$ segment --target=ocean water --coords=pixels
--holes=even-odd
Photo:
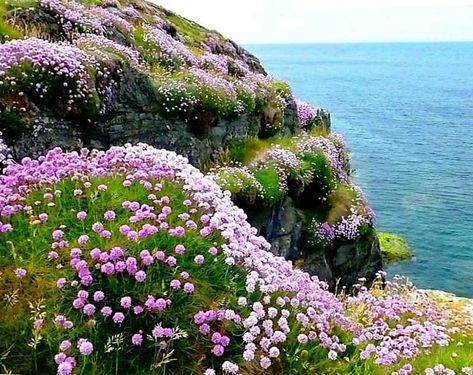
[[[361,185],[377,214],[377,226],[379,230],[398,233],[406,238],[415,251],[415,260],[387,266],[389,274],[401,273],[407,276],[419,287],[447,290],[463,296],[473,297],[473,43],[402,43],[394,44],[259,45],[246,46],[259,57],[270,74],[290,81],[297,97],[332,111],[333,131],[343,133],[353,158],[357,182]]]

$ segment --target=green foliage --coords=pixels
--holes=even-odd
[[[301,158],[302,162],[300,174],[307,183],[318,183],[321,196],[325,196],[334,189],[335,185],[333,176],[333,172],[329,164],[325,155],[321,150],[316,152],[308,152],[303,154]]]
[[[357,201],[358,197],[355,191],[354,191],[347,185],[339,184],[331,193],[328,199],[330,209],[327,215],[327,222],[334,224],[341,220],[342,217],[346,217],[350,215],[352,206],[357,206]]]
[[[197,24],[184,18],[178,16],[174,14],[165,14],[164,18],[173,25],[175,26],[179,34],[188,38],[192,44],[198,44],[206,39],[206,30]]]
[[[10,23],[6,21],[5,17],[7,12],[9,9],[9,3],[0,4],[0,43],[3,43],[9,40],[22,38],[23,35]]]
[[[256,170],[253,173],[256,179],[261,185],[263,189],[263,198],[265,202],[271,205],[282,200],[284,196],[284,193],[281,188],[280,183],[280,178],[279,174],[277,170],[273,165],[269,165],[268,167]]]
[[[383,232],[377,232],[380,243],[381,252],[385,261],[389,262],[393,262],[407,260],[412,258],[412,253],[406,240],[402,237],[396,234]]]
[[[139,51],[142,57],[145,61],[150,67],[154,67],[157,63],[157,59],[156,57],[159,52],[159,50],[155,44],[145,39],[145,31],[143,27],[137,26],[134,31],[133,35],[137,50]]]
[[[216,178],[216,182],[218,183],[222,190],[227,190],[236,195],[240,195],[251,201],[262,194],[262,188],[260,184],[250,172],[243,169],[235,168],[227,168],[217,171]]]
[[[69,339],[84,337],[93,338],[95,350],[91,358],[79,361],[79,372],[102,374],[129,372],[135,374],[177,374],[200,373],[199,355],[206,345],[205,340],[196,345],[195,337],[200,337],[192,315],[201,309],[216,308],[244,293],[246,276],[236,268],[229,270],[224,261],[224,253],[219,253],[213,260],[206,256],[210,266],[198,266],[193,259],[198,254],[206,254],[209,247],[222,245],[221,235],[213,234],[203,238],[195,231],[187,231],[185,238],[170,237],[165,230],[151,237],[132,243],[118,233],[120,225],[129,223],[129,212],[120,206],[126,200],[145,203],[149,192],[137,180],[130,188],[124,189],[119,178],[90,178],[91,186],[83,196],[74,196],[74,190],[83,187],[80,181],[65,181],[46,189],[55,195],[53,207],[43,197],[44,190],[31,194],[27,200],[33,212],[18,214],[12,219],[13,231],[0,237],[0,260],[3,275],[0,276],[0,354],[9,352],[3,363],[16,373],[54,373],[53,356],[66,332],[58,330],[51,321],[62,312],[75,322],[75,327],[66,333]],[[88,319],[79,311],[72,308],[71,303],[81,286],[70,285],[70,280],[74,280],[74,272],[71,268],[63,269],[55,266],[55,262],[46,257],[51,247],[51,232],[62,227],[71,247],[82,247],[84,256],[93,248],[109,250],[112,245],[126,249],[126,256],[138,257],[142,250],[147,249],[154,254],[158,249],[172,255],[177,244],[185,244],[186,256],[181,258],[176,269],[160,265],[147,269],[147,283],[137,283],[133,277],[113,277],[99,276],[90,291],[103,290],[114,311],[120,310],[118,303],[125,294],[137,301],[148,294],[172,298],[172,305],[158,316],[151,314],[133,318],[131,312],[121,326],[101,317],[98,311],[92,319]],[[131,334],[142,330],[147,334],[159,322],[164,327],[179,327],[180,334],[163,349],[159,350],[159,342],[147,340],[129,357],[121,344],[109,353],[105,349],[111,338],[119,336],[128,343]],[[182,225],[179,214],[188,211],[183,202],[188,197],[181,185],[162,179],[163,187],[160,194],[171,197],[172,212],[166,220],[172,226]],[[191,274],[197,293],[190,296],[179,290],[170,292],[169,283],[185,270]],[[110,241],[90,231],[93,222],[103,221],[104,212],[112,209],[117,213],[114,221],[104,223],[113,236]],[[39,334],[32,329],[32,321],[44,317],[44,327]],[[90,240],[85,247],[77,245],[77,238],[84,233],[90,233]],[[69,282],[63,290],[57,290],[55,283],[59,277],[66,277]],[[27,276],[21,279],[14,276],[14,269],[19,265],[26,269]],[[58,249],[60,261],[67,262],[67,249]],[[88,215],[84,222],[75,218],[78,211],[86,211]],[[47,222],[38,224],[38,216],[41,212],[49,215]],[[228,348],[229,357],[239,348],[233,342]],[[99,184],[107,184],[107,191],[98,191]],[[242,332],[231,332],[238,336]]]
[[[22,113],[18,111],[9,111],[5,110],[0,112],[0,127],[3,134],[8,137],[13,137],[19,136],[22,132],[26,130],[25,121]]]

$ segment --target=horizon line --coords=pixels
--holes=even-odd
[[[471,40],[431,40],[393,41],[330,41],[326,42],[322,41],[306,42],[237,42],[238,44],[245,45],[304,45],[325,44],[329,45],[330,44],[430,44],[453,43],[473,43],[473,39]]]

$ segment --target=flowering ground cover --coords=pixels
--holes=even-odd
[[[255,113],[261,118],[259,138],[234,145],[229,152],[230,166],[219,167],[206,176],[190,165],[184,157],[145,145],[114,147],[106,151],[64,152],[57,148],[40,157],[12,162],[10,149],[0,133],[0,163],[6,167],[0,177],[0,372],[32,374],[266,374],[427,374],[473,374],[473,327],[398,276],[388,283],[381,273],[371,289],[367,289],[362,278],[354,295],[332,294],[327,285],[270,252],[270,245],[247,223],[245,213],[233,203],[236,195],[251,203],[272,206],[302,185],[308,212],[304,225],[313,246],[331,247],[338,241],[352,241],[373,225],[374,216],[361,191],[351,180],[349,158],[342,138],[316,126],[319,112],[309,104],[294,100],[286,83],[266,76],[254,58],[218,34],[145,2],[106,0],[11,0],[0,5],[0,127],[6,138],[28,130],[28,122],[39,109],[86,124],[113,112],[125,69],[145,75],[154,84],[164,117],[190,120],[202,111],[224,120]],[[308,131],[294,136],[281,136],[286,109],[297,108],[298,125]],[[20,18],[37,9],[50,24],[25,24]]]
[[[344,142],[341,136],[336,134],[322,135],[312,135],[307,132],[294,137],[278,137],[267,140],[251,140],[235,146],[230,152],[230,157],[236,161],[236,166],[228,166],[218,167],[212,172],[220,186],[247,201],[261,200],[265,204],[274,204],[288,194],[291,185],[304,186],[304,191],[310,191],[310,198],[304,201],[304,207],[313,208],[306,219],[309,239],[313,246],[327,246],[338,240],[354,240],[373,225],[374,213],[369,206],[362,191],[350,178],[350,163]]]
[[[262,117],[262,135],[273,135],[280,131],[287,102],[292,99],[288,85],[254,69],[255,63],[249,55],[237,50],[234,45],[219,35],[161,9],[144,4],[108,1],[45,0],[35,1],[18,0],[9,2],[1,8],[0,47],[0,127],[7,138],[28,130],[29,121],[38,109],[50,110],[62,117],[74,118],[88,124],[98,117],[114,111],[123,69],[131,69],[148,76],[157,90],[163,116],[190,119],[202,112],[209,112],[219,118],[237,118],[242,115],[257,114]],[[43,21],[30,26],[16,14],[26,9],[37,8],[46,14]]]
[[[0,262],[2,266],[0,278],[0,365],[7,371],[26,373],[137,373],[228,374],[379,373],[423,373],[424,367],[415,367],[417,363],[428,364],[454,350],[457,360],[453,369],[467,373],[472,343],[460,338],[441,310],[427,298],[410,301],[400,280],[385,290],[360,288],[360,293],[353,297],[336,296],[326,290],[326,285],[268,252],[268,244],[246,221],[246,216],[215,183],[174,153],[139,145],[113,148],[105,152],[84,150],[70,153],[55,149],[37,160],[25,159],[19,164],[9,166],[0,178]],[[435,354],[427,361],[426,352]]]

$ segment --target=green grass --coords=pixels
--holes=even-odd
[[[191,42],[191,44],[198,44],[204,41],[206,37],[207,30],[206,30],[197,24],[193,22],[173,14],[167,14],[163,16],[165,19],[175,26],[179,34],[188,38]]]
[[[284,196],[284,192],[281,190],[280,183],[280,178],[278,173],[275,167],[271,165],[267,167],[262,169],[256,170],[253,172],[256,179],[261,185],[263,189],[263,198],[265,202],[271,205],[278,202],[282,200]]]
[[[118,233],[120,224],[129,223],[130,213],[121,207],[121,202],[128,200],[146,203],[149,192],[136,182],[128,189],[123,189],[120,178],[92,178],[92,187],[81,197],[73,197],[73,190],[82,186],[79,182],[65,181],[51,187],[50,192],[61,191],[60,195],[54,198],[55,207],[49,207],[39,191],[30,195],[27,200],[33,212],[15,215],[11,222],[15,229],[11,233],[0,236],[0,262],[3,275],[0,280],[0,359],[3,353],[9,353],[0,363],[16,373],[27,373],[31,372],[54,373],[52,360],[60,341],[66,338],[65,332],[55,328],[51,321],[56,314],[62,313],[74,321],[75,327],[66,337],[73,340],[83,336],[93,340],[97,353],[86,361],[82,359],[79,363],[79,372],[100,374],[114,373],[116,368],[138,374],[165,373],[188,374],[189,364],[197,374],[200,364],[199,359],[200,351],[208,349],[205,339],[196,345],[194,332],[196,328],[192,318],[196,311],[225,305],[231,308],[236,296],[244,293],[245,275],[236,268],[229,269],[224,262],[222,252],[214,259],[207,254],[207,248],[223,243],[221,237],[216,234],[203,238],[193,231],[188,231],[185,238],[171,237],[164,231],[135,243],[131,243]],[[182,243],[187,247],[186,255],[175,270],[161,265],[147,269],[147,283],[136,283],[132,277],[105,277],[99,273],[94,273],[94,285],[90,291],[103,290],[112,309],[117,310],[116,302],[125,294],[138,301],[148,294],[171,297],[173,304],[156,319],[147,315],[140,319],[128,316],[126,322],[119,326],[96,315],[93,323],[78,311],[71,308],[71,303],[80,287],[67,286],[62,293],[55,288],[55,281],[60,277],[65,277],[70,281],[75,278],[74,273],[67,265],[67,249],[59,251],[60,262],[65,265],[64,269],[56,269],[55,262],[47,259],[47,254],[51,247],[51,232],[62,227],[71,247],[77,247],[77,238],[82,234],[89,234],[91,241],[82,247],[85,260],[91,248],[109,249],[113,246],[119,246],[125,249],[127,256],[138,256],[141,250],[148,249],[153,252],[159,249],[171,255],[176,245]],[[158,321],[165,327],[178,327],[189,335],[173,342],[162,354],[157,354],[153,342],[148,342],[128,356],[129,344],[120,355],[104,352],[104,346],[111,335],[124,334],[127,343],[130,334],[142,330],[149,333]],[[183,225],[177,215],[188,210],[182,203],[187,196],[181,185],[162,180],[163,188],[159,195],[172,197],[172,212],[167,221],[172,226]],[[188,271],[198,292],[191,297],[180,291],[170,291],[169,282],[184,270]],[[30,345],[35,336],[31,326],[32,319],[45,313],[45,327],[40,333],[41,338],[34,346]],[[90,231],[92,223],[100,221],[112,232],[111,240],[104,239]],[[112,223],[103,220],[104,212],[113,208],[118,216]],[[196,254],[204,254],[209,266],[197,266],[193,260]],[[18,267],[23,267],[28,273],[24,279],[15,278],[13,271]],[[168,353],[173,360],[159,368],[152,368]],[[49,217],[46,223],[36,225],[37,216],[43,212],[48,213]],[[88,212],[88,218],[82,222],[76,219],[76,213],[82,210]],[[98,192],[97,187],[100,183],[108,186],[107,192]],[[229,348],[229,354],[237,350],[233,343]],[[35,312],[30,304],[43,306]],[[235,331],[235,336],[242,333]]]

